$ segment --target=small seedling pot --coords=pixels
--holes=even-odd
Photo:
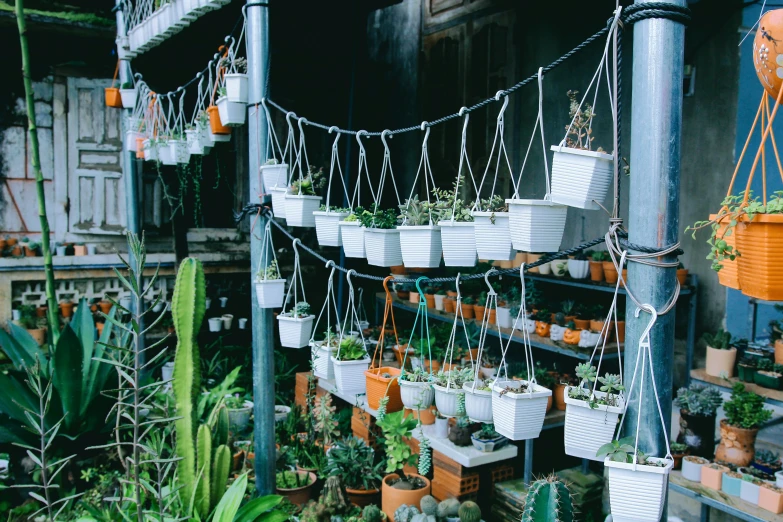
[[[221,317],[214,317],[208,319],[209,332],[220,332],[222,328],[223,322]]]

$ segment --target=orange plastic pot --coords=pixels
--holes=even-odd
[[[217,105],[212,105],[207,108],[208,116],[209,114],[210,127],[213,134],[219,134],[223,135],[230,134],[231,130],[229,126],[224,126],[221,122]]]
[[[424,294],[426,300],[427,308],[435,308],[435,301],[434,294]]]
[[[75,303],[71,302],[64,302],[59,304],[63,318],[68,318],[72,317],[74,312]]]
[[[441,369],[441,365],[440,361],[436,360],[424,359],[423,361],[424,369],[427,370],[431,370],[432,373],[437,372]]]
[[[464,301],[461,305],[462,315],[464,319],[473,319],[475,316],[475,306],[471,304],[465,304]]]
[[[738,270],[738,262],[736,258],[734,261],[728,259],[721,261],[722,268],[718,272],[718,279],[720,284],[729,288],[740,289],[740,284]],[[726,241],[727,245],[733,247],[737,247],[737,238],[740,233],[740,227],[735,227],[732,234],[727,237],[723,237],[729,220],[727,216],[719,222],[719,227],[716,233],[716,237],[721,238]],[[709,220],[714,220],[718,217],[716,213],[709,216]]]
[[[136,138],[136,158],[139,159],[144,159],[144,148],[143,146],[144,138]]]
[[[107,107],[117,108],[121,108],[123,107],[120,93],[119,88],[113,87],[108,87],[104,89],[105,93],[105,102]]]
[[[405,408],[405,416],[412,416],[415,420],[420,420],[422,425],[429,425],[434,424],[435,420],[435,414],[432,408],[425,409],[419,410],[412,410]]]
[[[401,399],[399,384],[397,378],[400,374],[400,369],[391,367],[381,367],[379,368],[372,368],[365,371],[366,381],[366,394],[368,406],[373,410],[377,410],[380,405],[380,401],[383,397],[388,395],[389,399],[385,410],[390,413],[401,410],[403,406]],[[385,378],[384,374],[391,375]]]
[[[455,300],[450,298],[446,298],[445,300],[444,298],[444,311],[447,313],[455,313],[455,305],[456,301]]]
[[[603,266],[603,262],[599,261],[589,261],[590,272],[592,281],[599,282],[603,281],[604,275]]]
[[[43,346],[46,340],[46,328],[38,328],[36,329],[28,329],[27,331],[38,345],[39,346]]]
[[[678,269],[676,272],[676,277],[681,287],[685,286],[686,284],[688,273],[688,269]]]
[[[614,265],[611,261],[602,261],[603,274],[606,282],[611,284],[612,283],[616,283],[618,278],[618,273]]]
[[[400,478],[397,474],[391,474],[384,477],[382,484],[382,510],[392,522],[394,522],[394,513],[403,504],[420,508],[420,502],[423,497],[430,494],[431,490],[431,484],[428,478],[415,474],[409,474],[409,475],[420,479],[425,483],[425,487],[415,490],[407,490],[395,488],[389,485],[390,481]]]
[[[540,321],[536,321],[536,328],[535,330],[537,335],[541,337],[549,337],[550,333],[551,325],[548,323]]]
[[[625,339],[625,325],[624,321],[617,321],[616,326],[616,331],[617,337],[616,341],[619,343],[624,343]]]
[[[484,316],[486,308],[484,305],[474,305],[474,312],[475,318],[479,321],[483,321]]]
[[[779,514],[783,513],[783,491],[771,484],[762,484],[759,493],[758,503],[759,507],[775,514]]]
[[[736,230],[737,249],[741,254],[738,258],[738,272],[740,288],[743,294],[762,300],[775,301],[783,300],[783,214],[757,214],[750,223],[745,216],[737,225]]]

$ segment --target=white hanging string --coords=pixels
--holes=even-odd
[[[340,181],[345,195],[345,201],[349,200],[348,192],[339,158],[339,151],[338,144],[341,134],[337,129],[337,134],[333,143],[331,150],[330,168],[326,199],[326,211],[327,213],[331,212],[331,189],[334,172],[336,167],[338,172]],[[333,126],[329,131],[329,133],[338,128]]]
[[[543,110],[543,99],[542,78],[543,80],[542,68],[538,69],[538,87],[539,91],[538,104],[538,113],[531,137],[519,175],[519,179],[515,183],[514,176],[511,177],[512,183],[514,187],[514,199],[519,199],[519,188],[521,187],[522,177],[536,133],[537,128],[540,129],[540,133],[545,171],[546,189],[546,193],[543,200],[551,200],[550,174],[549,173],[546,145],[544,133]]]
[[[419,177],[423,171],[423,175],[428,206],[429,222],[430,225],[435,225],[432,215],[432,207],[430,204],[430,182],[433,188],[436,186],[428,154],[428,140],[430,133],[430,128],[428,122],[424,121],[421,125],[421,130],[425,132],[422,144],[422,152],[416,175],[413,182],[411,192],[406,207],[406,212],[410,207],[410,202],[414,195],[417,189],[417,184]],[[407,221],[407,211],[402,224],[403,226]],[[439,196],[435,194],[436,200],[439,201]]]
[[[273,242],[273,237],[271,231],[271,225],[269,221],[267,221],[264,231],[264,235],[262,239],[261,247],[260,261],[256,279],[267,280],[266,268],[271,262],[270,257],[274,260],[275,266],[278,267],[278,277],[280,277],[279,272],[279,268],[277,265],[277,260]]]
[[[351,201],[350,205],[351,211],[357,206],[361,206],[361,188],[362,170],[364,170],[370,190],[374,201],[375,199],[375,193],[372,185],[366,158],[366,151],[364,145],[361,140],[361,136],[367,134],[366,131],[361,130],[356,133],[356,138],[359,148],[359,155],[357,177],[357,181]]]
[[[287,113],[285,118],[288,126],[288,133],[285,147],[283,151],[283,156],[284,162],[288,164],[289,168],[288,178],[286,181],[287,186],[290,185],[292,174],[293,176],[294,169],[298,160],[298,155],[296,149],[295,131],[291,119],[292,117],[297,118],[296,114],[292,112]]]
[[[455,315],[449,339],[444,357],[444,368],[447,364],[449,368],[449,373],[447,379],[447,390],[449,390],[454,383],[453,372],[453,358],[455,347],[458,324],[461,322],[465,338],[466,346],[473,366],[472,352],[470,354],[470,342],[461,307],[461,296],[459,286],[460,273],[459,272],[456,279],[457,299],[457,307],[455,310]],[[475,378],[473,386],[475,390]],[[472,366],[474,372],[476,367]]]
[[[295,238],[292,243],[294,254],[294,266],[292,278],[292,283],[288,289],[283,307],[282,313],[285,313],[285,308],[289,301],[289,296],[292,296],[294,301],[294,309],[298,302],[307,302],[305,292],[302,276],[301,274],[300,261],[298,246],[301,242],[299,238]],[[297,295],[301,293],[302,299],[301,301],[297,301]]]
[[[459,112],[460,116],[464,115],[463,130],[462,128],[459,164],[458,169],[457,180],[455,186],[454,199],[451,218],[452,224],[455,220],[456,210],[459,189],[463,166],[466,165],[476,194],[478,199],[479,190],[476,183],[467,153],[467,131],[469,119],[469,114],[466,110],[466,107],[462,107]]]
[[[265,162],[271,159],[276,159],[275,150],[276,148],[280,158],[280,163],[284,163],[284,154],[280,146],[266,101],[266,98],[262,98],[261,103],[265,113],[267,128],[267,142]],[[271,152],[271,158],[270,155],[270,150]]]
[[[375,206],[373,216],[374,217],[378,210],[385,185],[387,174],[391,179],[397,201],[398,207],[401,203],[399,193],[394,175],[390,158],[390,150],[386,138],[387,134],[392,137],[388,129],[381,132],[381,139],[384,149],[384,154],[378,189],[377,193],[374,199]]]
[[[316,320],[313,327],[310,342],[312,346],[314,339],[320,323],[321,319],[326,311],[327,329],[327,336],[324,341],[328,347],[329,337],[331,334],[331,311],[334,310],[335,318],[338,325],[340,324],[339,311],[334,292],[334,276],[336,271],[336,267],[333,261],[329,260],[326,264],[326,268],[331,268],[330,274],[328,279],[326,299]],[[316,348],[313,346],[313,353],[315,353]]]
[[[298,127],[300,132],[298,150],[295,164],[294,165],[294,169],[298,170],[299,185],[297,194],[302,196],[302,182],[305,177],[309,175],[310,170],[310,166],[305,143],[305,135],[303,129],[303,122],[308,121],[304,118],[300,117],[298,120]],[[303,172],[303,168],[305,168],[304,174]],[[293,176],[293,168],[292,173],[291,176]]]
[[[482,179],[479,185],[477,197],[473,209],[474,210],[482,211],[480,204],[480,195],[487,177],[488,172],[492,164],[492,159],[496,146],[498,146],[498,154],[495,166],[495,170],[490,198],[494,197],[501,161],[501,157],[505,158],[506,165],[510,174],[513,173],[507,153],[504,141],[504,113],[508,105],[508,96],[506,95],[503,100],[503,104],[497,117],[497,122],[493,142]],[[503,91],[496,92],[496,100],[500,100],[500,96]]]
[[[532,352],[530,336],[527,328],[522,328],[523,346],[525,358],[527,381],[527,393],[532,394],[537,383],[535,378],[533,353]],[[509,381],[506,361],[506,357],[513,335],[509,335],[504,345],[503,338],[500,338],[502,353],[501,366],[496,376],[495,385],[500,381],[501,372],[505,371],[505,381]],[[518,313],[515,324],[522,318],[527,316],[525,298],[526,292],[524,274],[524,269],[525,265],[523,262],[519,268],[521,283],[521,293],[522,297]],[[494,270],[493,268],[488,274]],[[500,329],[498,325],[499,334]]]
[[[342,326],[340,329],[340,336],[338,346],[337,359],[339,360],[340,351],[343,339],[344,339],[346,332],[358,331],[362,342],[362,345],[366,354],[366,345],[362,330],[359,326],[359,320],[355,303],[355,294],[353,284],[351,278],[352,274],[356,274],[356,270],[350,269],[346,276],[349,288],[346,312]],[[349,323],[349,316],[350,318],[350,326]]]

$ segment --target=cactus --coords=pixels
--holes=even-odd
[[[172,315],[177,337],[177,342],[173,376],[173,392],[175,398],[178,418],[175,422],[176,433],[176,452],[182,459],[178,464],[178,478],[182,486],[182,498],[188,502],[193,497],[197,481],[195,441],[198,414],[194,398],[200,394],[201,370],[197,336],[204,318],[206,294],[204,272],[199,260],[187,257],[181,264],[178,271],[172,301]],[[205,518],[208,513],[201,513]]]
[[[212,443],[211,432],[206,424],[198,427],[197,438],[197,463],[200,476],[196,489],[195,504],[195,508],[201,516],[206,518],[210,511],[210,487]]]
[[[217,416],[213,441],[215,446],[228,445],[229,425],[229,420],[228,411],[225,405],[221,405],[217,412]]]
[[[419,514],[417,514],[412,517],[410,522],[437,522],[436,517],[433,515],[427,515],[423,513]]]
[[[431,452],[429,439],[423,436],[423,431],[421,431],[422,437],[420,441],[418,471],[420,475],[425,476],[430,473],[431,465]],[[434,512],[426,514],[435,514]]]
[[[480,522],[481,518],[481,511],[478,505],[474,502],[470,501],[465,501],[460,507],[458,511],[458,515],[461,522]]]
[[[395,510],[393,518],[395,522],[411,522],[411,519],[416,515],[420,514],[420,513],[417,507],[403,504]]]
[[[430,495],[427,495],[421,498],[420,504],[421,510],[423,514],[428,515],[436,515],[437,513],[438,503],[436,499]]]
[[[574,518],[574,511],[570,494],[564,483],[559,480],[553,474],[548,477],[534,482],[530,487],[525,499],[525,505],[521,522],[572,522]]]
[[[211,474],[212,478],[210,497],[210,502],[212,506],[216,506],[224,494],[231,469],[232,459],[231,453],[229,448],[226,444],[218,446],[213,459]]]
[[[381,522],[382,520],[381,510],[377,505],[371,504],[372,505],[365,506],[362,512],[362,518],[364,522]]]
[[[443,501],[438,505],[437,512],[437,516],[440,518],[453,517],[457,517],[460,505],[460,503],[456,498],[451,498]]]

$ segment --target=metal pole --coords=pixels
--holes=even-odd
[[[676,243],[678,239],[680,148],[682,120],[684,26],[671,20],[654,18],[637,22],[634,26],[633,61],[630,199],[629,204],[629,241],[635,244],[661,248]],[[662,457],[667,453],[663,429],[670,433],[672,399],[674,327],[674,311],[659,317],[651,333],[651,346],[655,380],[665,424],[662,428],[649,373],[644,385],[643,404],[639,404],[637,392],[628,408],[624,436],[636,434],[638,413],[641,408],[639,448],[649,455]],[[672,296],[675,288],[675,269],[660,268],[637,263],[628,263],[628,284],[639,300],[661,310]],[[629,383],[634,370],[640,335],[650,321],[650,315],[643,312],[636,319],[634,303],[629,298],[626,305],[626,338],[625,365],[626,379]],[[671,4],[685,6],[685,0],[669,0]]]
[[[254,417],[254,429],[256,493],[261,496],[275,492],[275,463],[276,459],[274,411],[275,407],[273,318],[272,309],[259,309],[257,301],[252,299],[252,334]],[[249,192],[251,196],[262,193],[260,182],[259,167],[266,156],[267,128],[263,109],[260,104],[265,92],[268,58],[268,12],[265,6],[253,5],[245,7],[246,22],[248,75],[249,79],[248,118],[249,142]],[[259,268],[262,244],[256,237],[265,227],[266,219],[260,216],[255,225],[256,233],[251,234],[251,278],[254,278]],[[247,4],[258,3],[248,0]]]

